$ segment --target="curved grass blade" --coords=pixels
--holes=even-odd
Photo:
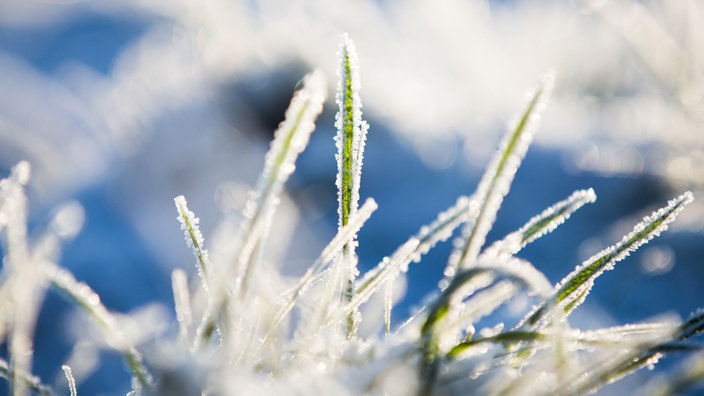
[[[71,367],[67,365],[62,365],[61,367],[64,373],[64,374],[69,386],[70,396],[77,396],[76,382],[74,377],[72,371]]]
[[[153,386],[153,378],[144,364],[142,356],[133,345],[128,342],[118,328],[115,318],[100,301],[99,296],[86,284],[76,280],[71,273],[55,265],[45,262],[42,268],[43,273],[55,288],[64,294],[90,316],[100,329],[107,343],[123,355],[134,378],[143,389],[150,390]]]
[[[516,172],[532,140],[532,135],[537,127],[541,113],[548,98],[554,81],[554,72],[549,72],[543,79],[539,86],[529,99],[527,106],[514,128],[509,129],[502,139],[499,150],[492,160],[484,173],[474,196],[478,203],[478,214],[476,222],[468,222],[463,232],[465,240],[461,247],[453,253],[447,272],[454,274],[456,267],[465,268],[475,263],[489,231],[495,219],[504,197],[508,192]]]
[[[280,309],[275,316],[268,332],[262,341],[259,351],[263,348],[291,310],[302,293],[314,282],[317,275],[319,275],[326,265],[330,263],[340,252],[345,243],[355,234],[358,232],[371,215],[378,207],[374,199],[368,198],[359,210],[351,218],[347,225],[338,231],[338,232],[323,250],[316,261],[306,272],[302,277],[294,290],[287,294],[287,301]]]
[[[543,326],[550,317],[549,313],[553,307],[558,307],[564,310],[567,315],[583,302],[593,285],[596,278],[600,276],[604,271],[612,269],[615,264],[646,243],[667,229],[668,224],[673,221],[683,208],[693,200],[692,192],[686,192],[678,197],[668,202],[668,205],[655,212],[636,225],[633,231],[627,235],[618,243],[593,256],[577,268],[557,285],[552,296],[547,299],[523,320],[519,327],[533,328]]]
[[[657,342],[645,343],[638,348],[634,348],[619,356],[604,362],[599,362],[584,372],[579,374],[574,381],[564,386],[572,394],[586,394],[594,391],[607,384],[615,381],[644,367],[655,364],[666,354],[671,352],[694,351],[702,350],[697,346],[692,347],[683,343],[692,337],[701,334],[704,330],[704,310],[700,310],[691,316],[690,319],[678,326],[666,337]]]

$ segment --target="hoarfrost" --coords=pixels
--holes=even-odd
[[[267,234],[285,182],[295,168],[295,161],[308,143],[311,134],[315,128],[315,121],[322,110],[326,94],[326,82],[322,72],[317,70],[303,77],[303,88],[296,92],[286,112],[284,120],[277,129],[265,160],[265,167],[257,183],[256,189],[245,206],[245,218],[241,232],[236,255],[237,285],[241,299],[247,293],[249,281],[265,236]]]
[[[213,276],[213,269],[209,259],[207,250],[204,247],[204,239],[198,226],[200,220],[188,209],[185,197],[181,195],[173,198],[179,215],[177,217],[184,235],[187,246],[191,248],[196,259],[198,265],[196,266],[204,288],[208,293],[210,290],[211,277]]]
[[[550,71],[546,74],[537,90],[529,95],[527,107],[520,119],[514,122],[502,139],[498,150],[484,173],[474,196],[479,204],[476,224],[472,222],[466,224],[463,234],[466,238],[460,254],[455,253],[449,264],[451,267],[458,266],[464,268],[475,263],[487,235],[493,224],[504,197],[508,192],[516,172],[532,140],[533,134],[537,127],[540,119],[540,115],[550,94],[554,80],[554,72]]]

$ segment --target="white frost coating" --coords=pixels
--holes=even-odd
[[[673,322],[657,322],[653,323],[630,324],[626,325],[594,330],[584,331],[573,330],[566,335],[569,340],[588,347],[593,346],[611,345],[624,347],[629,346],[636,346],[640,344],[671,338],[679,326]]]
[[[411,238],[395,252],[392,256],[398,260],[396,266],[406,273],[410,261],[419,262],[422,256],[435,246],[439,242],[447,240],[452,234],[456,228],[463,223],[468,221],[476,216],[478,207],[470,197],[462,196],[457,199],[455,205],[440,213],[436,219],[429,225],[422,226],[416,236]],[[387,259],[378,264],[376,267],[366,272],[362,279],[357,281],[356,290],[356,294],[364,290],[370,282],[378,277],[386,277],[385,272],[390,270]],[[410,251],[408,256],[402,257],[399,251],[404,250],[415,244],[414,250]]]
[[[76,381],[73,375],[71,367],[67,365],[62,365],[61,367],[64,373],[64,375],[67,381],[69,386],[70,396],[77,396]]]
[[[420,260],[420,256],[427,253],[431,249],[438,243],[446,240],[451,237],[455,229],[460,225],[477,217],[479,207],[472,198],[465,196],[460,196],[457,200],[454,206],[440,213],[436,219],[429,226],[423,226],[415,237],[420,242],[413,260],[417,262]]]
[[[668,205],[646,217],[634,227],[633,231],[622,238],[620,242],[607,248],[593,256],[578,267],[555,288],[561,291],[582,272],[592,266],[595,270],[590,276],[588,281],[583,284],[567,297],[560,302],[560,306],[571,305],[570,312],[583,302],[594,284],[594,280],[605,271],[613,269],[615,263],[619,262],[641,246],[667,229],[669,223],[673,221],[685,206],[693,201],[693,195],[689,191],[674,199],[669,201]]]
[[[389,336],[391,329],[391,315],[393,304],[393,279],[388,279],[384,287],[384,312],[385,334]]]
[[[311,266],[301,278],[296,288],[289,292],[283,297],[285,302],[276,314],[273,319],[269,330],[263,339],[258,352],[260,352],[292,309],[296,301],[303,292],[323,274],[324,268],[339,254],[345,243],[351,239],[361,228],[371,215],[378,207],[377,203],[372,198],[368,198],[357,213],[351,217],[349,223],[338,232],[323,250],[316,262]]]
[[[460,254],[454,254],[448,266],[453,267],[457,266],[466,267],[474,263],[496,218],[497,213],[502,203],[504,196],[508,193],[516,172],[522,161],[533,138],[533,134],[539,124],[540,116],[551,91],[554,80],[554,72],[550,71],[546,74],[537,90],[529,95],[527,107],[520,119],[512,123],[512,127],[504,134],[498,150],[484,173],[474,196],[479,203],[479,212],[476,223],[468,223],[463,231],[466,241]]]
[[[190,300],[191,301],[187,274],[181,269],[175,269],[172,273],[172,288],[174,299],[176,317],[179,325],[179,336],[184,345],[188,346],[191,342],[190,330],[193,323],[193,318]]]
[[[84,283],[77,281],[73,275],[66,270],[51,263],[44,262],[41,268],[43,275],[59,290],[71,299],[93,319],[100,329],[108,345],[122,353],[132,370],[133,379],[143,386],[149,388],[153,382],[151,375],[143,364],[142,356],[128,340],[120,330],[116,319],[101,302],[99,295]]]
[[[585,190],[578,190],[572,193],[568,198],[553,205],[538,215],[529,220],[529,222],[516,232],[521,236],[521,244],[519,249],[531,242],[552,231],[567,220],[573,213],[587,203],[592,203],[596,201],[596,194],[592,188]],[[512,251],[511,254],[517,253],[517,251]]]
[[[388,281],[393,281],[404,269],[408,264],[413,256],[419,244],[418,239],[412,238],[398,248],[390,258],[386,258],[374,269],[369,271],[362,279],[358,280],[353,299],[350,302],[345,309],[346,312],[350,312],[363,303],[384,283]]]
[[[338,167],[336,183],[338,190],[338,201],[339,227],[344,226],[343,213],[343,179],[346,172],[345,155],[346,127],[349,127],[350,115],[347,111],[351,110],[352,146],[351,155],[350,174],[346,175],[351,181],[351,195],[348,209],[350,217],[358,208],[362,164],[367,132],[369,127],[366,121],[362,120],[362,105],[359,93],[361,86],[359,71],[359,64],[355,44],[347,34],[343,34],[338,53],[338,82],[336,94],[336,101],[338,108],[335,124],[338,131],[335,140],[338,151],[336,156]],[[347,84],[348,79],[351,85],[352,97],[346,98]],[[346,99],[351,99],[352,103],[351,108],[347,108]]]
[[[208,257],[208,253],[204,246],[204,239],[198,225],[200,219],[196,217],[193,212],[188,209],[185,197],[181,195],[173,198],[178,212],[177,220],[179,221],[181,230],[184,232],[184,236],[187,246],[191,248],[194,256],[197,260],[197,269],[204,288],[209,294],[211,281],[210,278],[213,273],[212,265]]]
[[[322,110],[326,95],[326,81],[322,72],[317,70],[303,77],[303,88],[296,92],[285,114],[285,118],[276,131],[269,150],[266,156],[264,169],[258,181],[256,190],[252,194],[245,207],[244,213],[245,217],[239,242],[236,266],[237,270],[237,282],[242,297],[246,291],[247,283],[256,260],[257,251],[268,231],[285,182],[295,169],[295,161],[306,146],[315,127],[315,121]]]
[[[548,310],[557,308],[566,310],[567,315],[580,305],[586,298],[594,284],[595,279],[608,270],[613,269],[614,265],[668,228],[668,224],[673,221],[686,205],[693,201],[693,195],[689,190],[678,197],[669,201],[668,205],[645,217],[630,233],[623,237],[620,242],[605,249],[585,261],[555,286],[553,294],[525,318],[520,326],[528,325],[542,327],[550,321]]]

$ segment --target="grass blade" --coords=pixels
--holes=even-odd
[[[302,89],[296,92],[286,112],[285,118],[276,131],[269,151],[266,156],[264,169],[257,184],[257,188],[245,206],[245,220],[242,227],[241,236],[236,256],[237,282],[241,299],[247,292],[248,282],[264,238],[267,233],[284,184],[295,168],[295,161],[306,146],[315,127],[315,120],[322,110],[326,94],[326,83],[322,72],[316,71],[304,77]]]
[[[0,377],[4,378],[10,381],[21,381],[31,391],[42,396],[54,396],[58,394],[50,387],[42,383],[38,377],[25,373],[18,373],[14,371],[6,361],[0,358]]]
[[[578,374],[574,380],[562,386],[572,394],[583,394],[590,393],[609,383],[613,382],[642,368],[657,363],[666,353],[673,352],[702,351],[700,346],[690,346],[683,343],[704,331],[704,311],[700,310],[692,315],[687,321],[677,326],[665,336],[658,337],[654,340],[629,349],[614,358],[609,358],[602,362],[598,362],[583,372]]]
[[[134,346],[130,344],[119,330],[115,318],[100,301],[99,297],[89,286],[84,283],[77,281],[71,273],[55,265],[45,262],[41,270],[54,287],[75,303],[92,318],[99,328],[108,344],[115,349],[122,353],[135,380],[145,391],[153,388],[153,379],[143,362],[143,358]]]
[[[172,288],[176,315],[179,326],[179,337],[184,344],[185,345],[190,345],[192,341],[190,331],[193,321],[190,292],[186,272],[180,269],[175,269],[172,273]]]
[[[506,249],[505,253],[511,255],[515,254],[528,244],[532,242],[546,234],[551,232],[560,225],[564,223],[574,212],[586,204],[595,202],[596,196],[592,189],[576,191],[564,200],[554,204],[538,215],[529,220],[523,227],[506,237],[501,241],[502,249]],[[493,245],[486,250],[496,249]],[[515,243],[511,241],[513,239]]]
[[[508,192],[516,172],[532,140],[532,134],[537,127],[541,112],[550,93],[554,79],[554,73],[550,72],[543,79],[540,85],[530,98],[525,110],[514,127],[510,129],[503,137],[499,150],[490,163],[481,180],[474,196],[478,203],[478,214],[476,222],[468,222],[463,232],[465,240],[461,248],[454,252],[447,272],[454,274],[456,267],[465,268],[475,263],[487,235],[495,219],[504,197]]]
[[[197,261],[197,270],[202,282],[203,287],[208,294],[210,293],[210,281],[209,277],[212,276],[212,265],[209,260],[207,250],[204,249],[204,239],[198,226],[200,220],[188,208],[185,197],[181,195],[173,199],[178,212],[178,220],[184,235],[187,246],[191,248]]]
[[[655,212],[636,225],[633,231],[627,235],[618,243],[598,253],[578,267],[557,285],[552,296],[547,299],[522,322],[519,327],[535,328],[550,318],[548,314],[553,307],[559,307],[564,310],[567,315],[579,305],[586,297],[594,283],[595,279],[601,275],[604,271],[612,269],[614,265],[644,244],[667,229],[668,224],[673,221],[683,208],[693,200],[692,192],[686,192],[675,199],[669,201],[668,205]]]
[[[76,382],[71,369],[70,366],[66,365],[62,365],[61,367],[67,380],[69,386],[70,396],[77,396]]]
[[[359,67],[355,45],[348,35],[344,33],[339,52],[338,82],[336,100],[339,108],[336,118],[335,125],[338,131],[335,139],[338,150],[337,156],[338,170],[336,181],[338,192],[338,222],[339,228],[346,226],[350,218],[358,209],[359,193],[364,147],[369,124],[362,120],[362,106],[359,92],[361,84],[358,71]],[[357,274],[357,259],[354,252],[356,243],[353,236],[343,247],[342,257],[337,261],[336,265],[343,266],[341,274],[344,288],[342,292],[344,301],[348,303],[353,299],[355,278]],[[358,324],[357,313],[352,311],[347,319],[347,331],[349,337],[353,334]]]

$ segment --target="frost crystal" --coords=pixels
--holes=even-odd
[[[210,286],[210,281],[209,277],[212,276],[212,265],[209,260],[207,251],[204,247],[204,239],[198,226],[200,220],[189,210],[184,196],[177,196],[174,200],[178,213],[177,218],[181,226],[187,246],[191,248],[198,264],[197,267],[199,275],[201,278],[204,288],[208,291]]]

